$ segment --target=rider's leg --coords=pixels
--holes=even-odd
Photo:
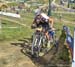
[[[47,48],[48,47],[49,49],[50,45],[50,37],[48,31],[46,32],[46,36],[48,40]]]
[[[45,34],[48,40],[50,39],[49,34],[48,36],[48,32],[45,33]]]

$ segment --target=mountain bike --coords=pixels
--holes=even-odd
[[[31,51],[32,55],[34,55],[38,57],[39,57],[39,53],[41,52],[44,45],[46,46],[47,42],[47,39],[45,33],[41,30],[43,29],[37,28],[33,35],[32,40],[32,46]]]
[[[31,54],[37,57],[39,57],[39,55],[41,51],[44,51],[46,52],[51,49],[50,48],[52,48],[53,45],[58,46],[56,44],[57,41],[56,41],[56,34],[54,33],[53,37],[49,41],[46,36],[45,33],[42,31],[43,30],[43,28],[41,29],[41,28],[37,28],[34,33],[32,37],[32,48],[31,48]],[[51,45],[50,47],[47,47],[48,46],[48,44]],[[55,32],[59,30],[55,30]],[[50,30],[49,31],[50,31]],[[49,43],[48,43],[49,42]],[[48,49],[49,48],[49,49]]]

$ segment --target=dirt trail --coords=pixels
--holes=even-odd
[[[28,57],[21,53],[20,49],[22,48],[20,47],[16,47],[18,46],[11,45],[11,42],[0,42],[0,67],[36,67]]]

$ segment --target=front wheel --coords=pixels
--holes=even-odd
[[[36,48],[37,50],[36,44],[37,46],[37,40],[36,36],[33,36],[32,41],[32,43],[31,54],[34,55]]]
[[[42,45],[41,41],[42,43],[42,37],[40,35],[37,35],[33,36],[33,39],[31,51],[32,55],[36,55],[38,58],[41,48],[41,43]]]

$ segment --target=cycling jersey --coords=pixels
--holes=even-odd
[[[38,27],[42,26],[44,29],[48,30],[49,28],[49,24],[46,22],[42,23],[41,21],[40,23],[35,25]]]
[[[40,26],[47,30],[49,29],[49,25],[48,21],[45,21],[45,19],[41,17],[42,18],[36,18],[35,20],[36,24],[35,22],[36,27],[40,27]]]

